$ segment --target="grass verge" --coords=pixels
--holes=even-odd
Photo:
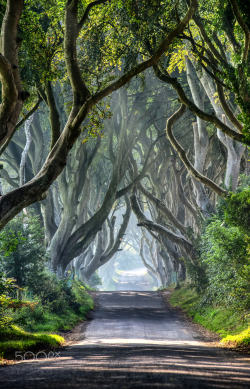
[[[93,299],[87,292],[85,287],[79,283],[75,282],[71,287],[60,301],[60,297],[51,302],[44,304],[40,301],[35,304],[31,304],[23,306],[15,311],[9,313],[7,325],[0,325],[0,363],[4,364],[4,359],[13,359],[17,351],[23,352],[30,351],[34,352],[52,350],[61,346],[65,341],[63,337],[52,333],[55,332],[69,331],[81,321],[85,320],[88,312],[95,307]]]
[[[232,348],[249,349],[250,343],[250,332],[249,321],[246,312],[242,312],[240,313],[233,309],[217,306],[206,305],[201,303],[201,297],[193,289],[188,286],[184,286],[175,290],[171,288],[171,295],[169,301],[172,306],[181,308],[194,322],[199,324],[211,331],[220,335],[221,339],[221,344]]]
[[[56,334],[36,333],[32,333],[25,331],[19,327],[15,325],[11,325],[5,328],[1,328],[0,337],[0,364],[4,362],[4,358],[14,358],[16,352],[30,351],[51,350],[55,349],[62,346],[65,341],[63,337]]]

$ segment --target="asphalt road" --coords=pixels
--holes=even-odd
[[[23,388],[27,389],[46,388],[60,389],[71,388],[95,389],[100,388],[114,389],[171,388],[250,388],[250,380],[249,357],[219,348],[203,339],[201,334],[177,312],[166,306],[161,296],[156,292],[99,292],[97,300],[97,306],[93,314],[93,319],[87,327],[85,338],[61,351],[59,358],[52,358],[40,360],[20,362],[14,365],[0,368],[0,388],[7,389]],[[83,336],[79,333],[79,340]]]
[[[154,285],[151,277],[148,273],[147,269],[144,267],[140,268],[138,268],[131,270],[123,270],[117,269],[117,271],[115,275],[116,283],[116,290],[119,291],[129,291],[127,290],[134,291],[147,291],[153,288]]]

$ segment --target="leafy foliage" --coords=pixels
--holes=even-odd
[[[239,315],[238,311],[231,307],[225,308],[225,307],[201,304],[202,296],[189,286],[182,286],[180,289],[172,291],[170,299],[171,305],[181,307],[189,316],[193,318],[194,322],[198,323],[210,330],[219,334],[222,338],[222,342],[227,344],[230,340],[232,347],[246,345],[249,343],[249,329],[247,319],[245,315]]]
[[[63,76],[64,70],[62,59],[62,51],[63,33],[61,25],[61,21],[63,18],[64,2],[60,1],[32,1],[25,4],[24,11],[22,15],[20,26],[20,31],[22,42],[20,50],[20,55],[21,75],[27,86],[31,87],[39,86],[48,81],[53,81],[57,80]]]
[[[210,303],[217,303],[228,306],[234,306],[238,309],[243,308],[247,308],[249,305],[248,282],[250,274],[250,267],[247,258],[247,242],[245,236],[241,232],[238,227],[228,227],[222,224],[220,220],[214,219],[207,227],[202,237],[201,252],[201,257],[202,263],[205,267],[206,274],[208,282],[205,292],[206,297]]]
[[[237,226],[244,232],[249,235],[250,233],[250,186],[238,193],[233,193],[230,198],[226,203],[225,212],[225,222],[233,226]]]
[[[84,285],[77,281],[66,279],[62,280],[58,280],[54,274],[50,273],[46,266],[47,259],[45,253],[43,232],[38,218],[33,216],[20,215],[9,223],[1,233],[0,253],[1,255],[0,292],[0,336],[4,336],[6,326],[10,327],[10,332],[13,333],[13,323],[20,325],[27,330],[32,331],[55,331],[59,329],[69,329],[77,323],[80,319],[84,319],[86,312],[93,308],[93,301]],[[34,339],[30,336],[26,339],[20,339],[20,347],[26,348],[30,345],[37,345],[42,339]],[[12,347],[7,338],[4,344],[0,345],[4,351]],[[23,300],[23,297],[28,298],[29,301]],[[18,293],[18,299],[13,298]],[[48,338],[45,343],[50,343]]]
[[[91,309],[93,309],[93,301],[86,289],[80,282],[72,281],[67,279],[59,281],[53,276],[47,275],[47,280],[46,284],[42,285],[42,290],[34,298],[37,303],[33,309],[30,307],[25,307],[17,311],[14,315],[14,322],[26,329],[30,331],[49,331],[66,330],[72,328],[80,319],[84,319],[87,312]]]
[[[10,308],[11,304],[15,301],[8,295],[13,293],[12,292],[16,290],[15,280],[10,278],[7,278],[5,274],[2,271],[0,274],[0,329],[9,325],[12,319],[10,313]]]
[[[27,350],[31,351],[37,349],[53,349],[58,347],[64,344],[64,338],[58,335],[54,334],[43,334],[37,333],[35,334],[27,332],[17,326],[13,325],[10,327],[1,328],[0,353],[8,356],[12,356],[18,350],[22,351]]]
[[[233,307],[238,311],[249,309],[249,282],[250,274],[249,251],[249,235],[250,193],[249,187],[244,187],[239,193],[235,193],[225,200],[221,200],[217,208],[217,214],[207,220],[204,227],[204,231],[199,239],[198,246],[200,254],[200,258],[195,266],[187,263],[187,269],[193,285],[202,296],[201,303],[206,304],[218,305],[226,307]]]
[[[249,346],[250,344],[250,328],[247,329],[236,335],[229,335],[225,337],[222,341],[222,343],[228,345],[245,346]]]
[[[10,277],[15,279],[17,284],[20,288],[29,287],[34,293],[37,287],[37,282],[44,268],[44,266],[47,260],[44,243],[43,231],[38,217],[21,214],[11,221],[0,233],[0,264],[5,273]]]

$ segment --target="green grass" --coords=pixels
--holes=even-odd
[[[222,343],[226,345],[233,346],[249,346],[250,344],[250,328],[247,329],[236,335],[229,335],[222,339]]]
[[[72,311],[70,311],[65,314],[60,315],[46,311],[45,310],[44,316],[40,320],[36,321],[32,319],[31,320],[27,319],[27,323],[24,327],[29,330],[36,332],[50,332],[64,330],[69,330],[75,326],[79,321],[85,319],[85,315],[81,314],[77,314]]]
[[[5,328],[0,328],[0,355],[5,357],[5,355],[13,357],[15,351],[24,351],[28,350],[31,351],[35,349],[48,349],[57,348],[63,345],[65,341],[64,338],[56,334],[34,333],[27,332],[15,325],[10,326]]]
[[[204,305],[201,304],[201,298],[193,289],[188,286],[184,286],[179,289],[171,291],[170,304],[173,306],[182,308],[193,320],[195,322],[200,324],[206,328],[220,335],[222,339],[222,343],[238,347],[239,346],[244,344],[249,346],[249,325],[246,313],[240,313],[233,309],[218,306]]]
[[[70,279],[62,281],[57,280],[52,276],[46,279],[46,287],[40,291],[40,295],[34,295],[30,292],[30,296],[31,301],[15,301],[15,305],[5,309],[1,309],[2,314],[0,319],[0,363],[4,363],[4,358],[14,358],[16,351],[28,351],[37,352],[43,350],[50,350],[60,346],[65,342],[62,337],[53,334],[54,332],[71,330],[78,322],[86,319],[86,315],[88,311],[94,308],[94,303],[93,299],[88,293],[88,288],[79,281]],[[2,295],[3,301],[6,295]]]
[[[91,296],[85,291],[85,287],[77,285],[73,285],[74,291],[74,299],[71,304],[66,305],[66,300],[64,309],[60,314],[53,312],[50,308],[51,306],[42,305],[40,302],[33,307],[25,306],[17,310],[12,315],[11,320],[11,325],[7,326],[0,326],[0,361],[4,358],[13,358],[15,355],[15,351],[22,351],[47,350],[61,346],[65,341],[61,336],[50,333],[72,329],[78,323],[86,318],[86,313],[94,307],[94,302]]]
[[[94,302],[91,296],[80,286],[73,286],[75,295],[71,305],[65,302],[65,305],[60,308],[60,313],[52,311],[50,304],[46,305],[42,305],[40,301],[34,308],[26,307],[19,309],[12,315],[13,323],[14,323],[28,331],[35,332],[52,332],[72,329],[79,321],[86,319],[86,315],[88,311],[94,308]]]

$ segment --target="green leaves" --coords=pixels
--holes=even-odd
[[[237,226],[241,231],[249,235],[250,233],[250,187],[249,187],[238,193],[233,193],[226,203],[225,210],[225,222],[233,226]]]
[[[11,308],[12,304],[16,302],[12,297],[9,296],[14,293],[15,293],[16,289],[18,288],[13,278],[8,278],[4,273],[0,271],[0,328],[9,325],[12,320],[9,310]]]
[[[0,238],[1,242],[0,249],[4,257],[8,257],[14,252],[17,250],[19,243],[26,240],[26,239],[22,234],[20,231],[16,231],[11,228],[9,228],[7,236],[5,231],[1,231],[0,234]]]
[[[245,308],[249,305],[248,282],[250,275],[250,266],[247,252],[249,243],[246,237],[238,227],[231,227],[225,224],[225,222],[215,217],[206,228],[205,232],[202,237],[201,246],[201,260],[205,268],[206,275],[208,280],[208,285],[204,295],[210,296],[214,304],[218,303],[229,307],[233,306],[238,309]]]
[[[217,214],[206,221],[206,225],[198,243],[200,255],[198,265],[193,265],[187,264],[187,268],[194,285],[199,293],[203,296],[201,301],[205,304],[224,307],[238,311],[243,311],[249,308],[250,302],[249,288],[250,270],[250,249],[249,226],[250,204],[250,190],[249,186],[244,188],[244,182],[241,192],[232,194],[227,200],[221,200],[220,204],[217,208]]]
[[[40,223],[37,217],[33,216],[29,216],[21,214],[11,221],[0,233],[0,269],[2,268],[8,275],[16,279],[19,288],[36,282],[33,280],[40,275],[39,274],[42,270],[46,260],[46,256],[43,239],[44,239]]]
[[[62,65],[61,58],[59,54],[62,49],[63,35],[62,26],[61,26],[63,18],[64,2],[60,1],[34,1],[26,3],[20,25],[21,36],[22,42],[19,55],[20,61],[22,78],[28,87],[42,84],[46,81],[54,81],[61,77]]]

